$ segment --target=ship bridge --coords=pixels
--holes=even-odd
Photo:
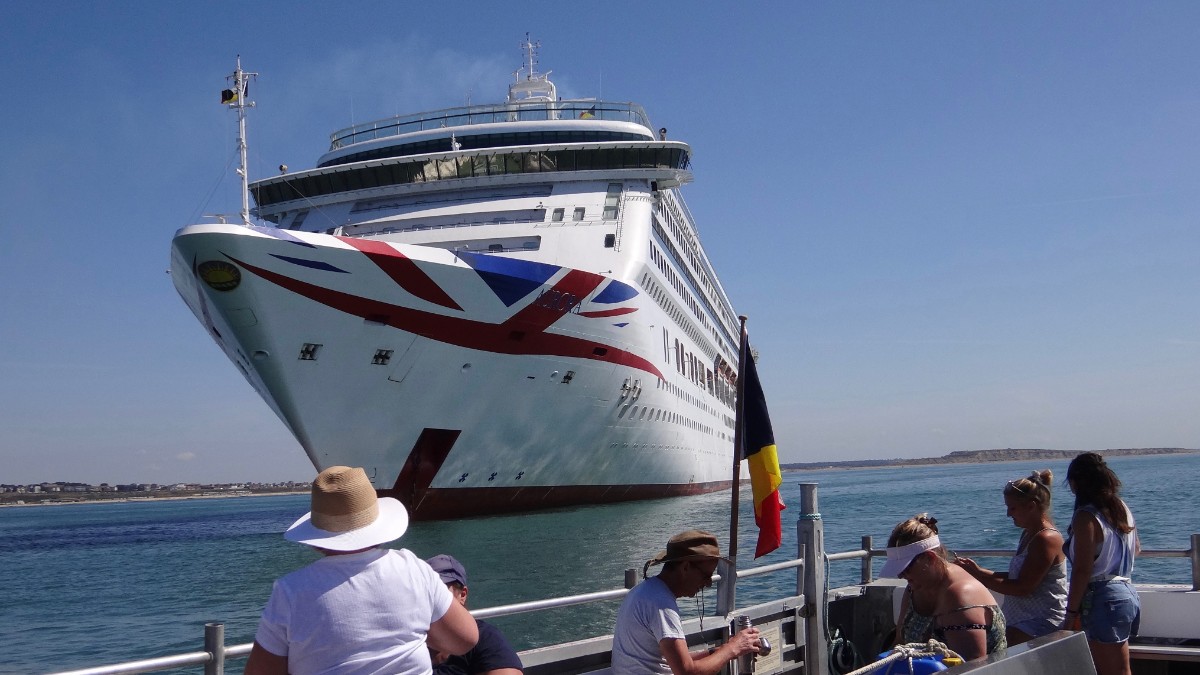
[[[633,103],[601,102],[590,98],[562,101],[521,100],[499,104],[458,107],[385,119],[353,126],[331,134],[330,150],[318,160],[318,168],[369,160],[441,152],[532,145],[626,141],[653,141],[656,137],[641,106]]]

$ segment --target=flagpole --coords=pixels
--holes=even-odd
[[[238,117],[238,136],[237,140],[240,164],[237,172],[240,177],[241,187],[241,207],[240,216],[244,226],[251,226],[249,203],[248,168],[246,130],[246,108],[254,107],[254,103],[246,101],[248,80],[258,73],[250,73],[243,71],[240,62],[240,56],[238,54],[235,71],[231,77],[233,81],[233,93],[234,99],[229,105],[237,111]]]
[[[743,453],[744,397],[745,379],[743,375],[744,360],[747,356],[747,341],[746,324],[748,317],[740,314],[740,337],[736,389],[735,419],[733,444],[732,481],[730,515],[730,540],[728,552],[729,566],[728,564],[729,577],[728,584],[723,578],[718,611],[726,616],[734,609],[736,598],[735,590],[737,565],[740,489],[740,467]]]

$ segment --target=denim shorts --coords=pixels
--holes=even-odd
[[[1087,638],[1092,641],[1111,644],[1119,644],[1138,634],[1140,620],[1140,603],[1136,592],[1130,582],[1121,580],[1091,582],[1083,599],[1081,616],[1083,628]]]

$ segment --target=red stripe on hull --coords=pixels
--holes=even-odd
[[[532,511],[560,507],[618,502],[702,494],[731,488],[732,480],[708,483],[594,486],[581,485],[559,486],[535,486],[516,488],[432,488],[424,490],[414,501],[419,506],[415,509],[410,508],[410,518],[421,521],[440,520]],[[378,495],[396,497],[410,507],[408,496],[396,494],[390,490],[380,490]]]

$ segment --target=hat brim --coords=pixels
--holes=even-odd
[[[311,512],[307,513],[292,524],[284,534],[286,540],[325,549],[337,551],[353,551],[368,548],[399,539],[406,532],[409,522],[409,517],[404,505],[394,498],[382,497],[378,499],[379,515],[371,524],[357,529],[339,533],[323,530],[314,526],[311,521]]]
[[[648,562],[648,566],[677,562],[703,560],[710,559],[724,561],[727,563],[733,563],[728,557],[718,555],[698,554],[688,555],[676,557],[668,557],[666,551],[662,551]]]
[[[887,578],[898,578],[916,558],[925,553],[940,547],[941,543],[937,534],[923,540],[900,547],[889,548],[887,559],[880,571],[880,577]]]

